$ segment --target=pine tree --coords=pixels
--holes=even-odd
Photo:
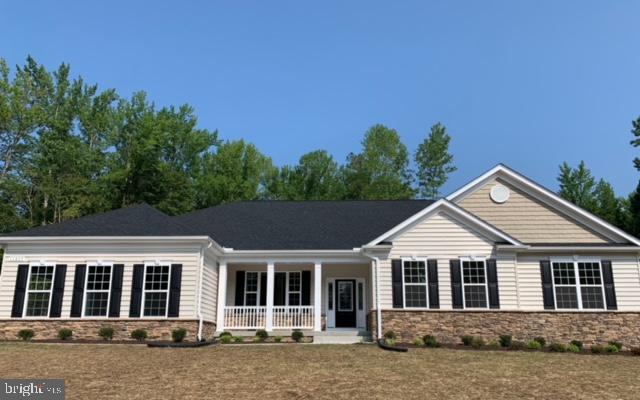
[[[445,126],[439,123],[431,127],[430,135],[419,146],[415,156],[415,160],[418,167],[417,175],[419,188],[421,196],[430,199],[436,199],[439,195],[440,188],[446,183],[449,174],[453,172],[457,169],[453,164],[453,157],[449,152],[449,145],[452,138],[447,134]]]

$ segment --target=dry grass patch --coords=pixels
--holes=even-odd
[[[15,344],[0,344],[0,377],[45,377],[66,379],[68,398],[152,399],[157,398],[220,398],[233,399],[256,398],[350,398],[385,399],[394,397],[403,399],[420,398],[456,399],[585,398],[603,399],[636,398],[640,396],[640,357],[627,357],[515,352],[467,351],[444,349],[413,349],[406,353],[387,352],[370,345],[337,346],[325,345],[220,346],[191,349],[153,349],[140,346]]]

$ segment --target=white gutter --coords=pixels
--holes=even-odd
[[[204,258],[205,251],[205,247],[201,246],[200,254],[199,277],[199,283],[197,305],[198,329],[197,337],[198,341],[202,341],[203,318],[202,309],[202,302],[203,280]],[[213,244],[211,241],[207,246],[206,249],[211,248]]]
[[[500,250],[512,250],[516,252],[568,252],[579,252],[583,251],[596,252],[640,252],[640,247],[636,246],[531,246],[527,245],[523,246],[497,245],[496,247]]]
[[[381,313],[381,309],[379,291],[379,281],[380,277],[379,270],[379,258],[375,256],[367,254],[365,250],[361,253],[367,257],[371,259],[374,265],[375,282],[375,286],[376,318],[376,339],[382,339]]]

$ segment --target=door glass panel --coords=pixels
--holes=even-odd
[[[330,282],[328,285],[328,308],[329,310],[333,310],[333,283]]]
[[[360,281],[358,284],[358,295],[357,293],[358,301],[358,310],[363,310],[364,306],[363,305],[363,285]]]
[[[352,282],[338,282],[337,290],[338,292],[338,311],[353,311],[353,286]]]

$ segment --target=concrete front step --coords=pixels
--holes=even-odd
[[[363,342],[371,342],[371,336],[369,332],[365,330],[351,329],[332,329],[330,330],[315,333],[313,343],[316,344],[351,344]]]

